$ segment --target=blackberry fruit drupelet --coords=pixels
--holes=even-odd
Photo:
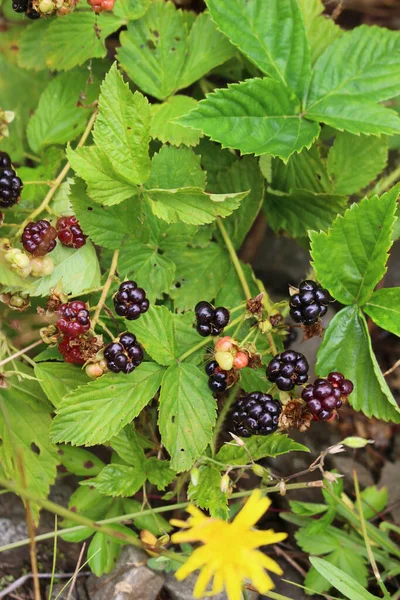
[[[0,208],[9,208],[18,203],[23,185],[21,180],[17,175],[11,164],[11,160],[8,154],[4,152],[0,152]]]
[[[314,383],[306,386],[302,393],[302,398],[307,404],[308,410],[318,420],[329,420],[342,405],[343,400],[347,399],[353,390],[353,383],[349,380],[345,379],[343,374],[336,372],[331,372],[326,379],[322,378],[316,379]]]
[[[268,364],[266,373],[268,380],[276,384],[279,389],[283,391],[290,391],[297,385],[301,385],[306,383],[308,379],[308,375],[309,365],[304,355],[298,352],[291,350],[287,350],[277,355]]]
[[[228,325],[230,318],[230,313],[226,308],[220,307],[214,308],[208,301],[201,301],[195,306],[196,324],[196,329],[199,334],[204,337],[208,337],[209,335],[216,336],[221,334],[224,328]]]
[[[66,216],[58,218],[56,226],[58,237],[62,245],[73,248],[77,249],[85,245],[87,236],[83,232],[75,216]]]
[[[118,342],[114,342],[106,346],[104,350],[104,356],[109,370],[115,373],[123,372],[123,373],[128,374],[142,363],[144,355],[142,347],[137,341],[135,335],[131,333],[123,333],[119,338]]]
[[[33,256],[37,257],[42,256],[54,250],[56,243],[57,233],[54,227],[53,228],[48,220],[40,220],[36,222],[31,222],[27,224],[23,231],[22,237],[21,239],[24,249]]]
[[[58,351],[62,354],[66,362],[73,364],[83,365],[85,363],[85,359],[82,354],[79,342],[76,338],[72,338],[65,336],[58,346]]]
[[[317,320],[325,315],[327,311],[329,303],[333,301],[328,291],[313,281],[309,280],[304,280],[299,285],[299,292],[290,297],[290,315],[295,322],[301,323],[307,326],[314,324]]]
[[[248,438],[252,435],[267,435],[273,433],[277,428],[282,407],[279,401],[273,399],[270,394],[259,392],[252,392],[238,400],[234,405],[232,419],[234,427],[234,433],[242,437]]]
[[[208,385],[211,391],[215,393],[221,393],[225,391],[227,387],[227,373],[220,368],[218,363],[215,359],[206,364],[205,371],[208,376],[209,376]]]
[[[59,317],[56,323],[57,328],[65,335],[71,338],[81,335],[90,329],[90,315],[85,303],[81,301],[73,301],[69,303],[63,304],[58,308],[57,313]]]
[[[149,305],[149,301],[146,297],[146,293],[144,289],[137,286],[136,282],[132,281],[125,281],[120,286],[118,291],[113,298],[115,310],[118,315],[124,317],[128,320],[135,320],[139,318],[141,314],[147,312]]]

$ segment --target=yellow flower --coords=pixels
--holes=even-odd
[[[231,523],[215,518],[208,517],[193,505],[186,508],[191,516],[187,521],[171,520],[171,524],[187,530],[173,534],[171,539],[174,543],[202,541],[203,545],[195,549],[187,561],[176,573],[176,578],[181,581],[200,568],[200,573],[194,588],[193,594],[196,598],[218,594],[225,588],[229,600],[241,600],[242,584],[248,580],[261,594],[273,588],[274,584],[265,569],[269,570],[278,575],[283,573],[279,565],[273,560],[257,549],[261,546],[278,543],[287,537],[287,533],[276,533],[272,530],[260,531],[252,529],[255,524],[267,510],[271,503],[269,499],[261,496],[261,490],[254,490],[247,502]],[[211,593],[205,590],[213,577]]]

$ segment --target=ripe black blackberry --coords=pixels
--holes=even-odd
[[[290,315],[295,322],[302,323],[307,326],[314,324],[317,320],[325,315],[327,311],[329,303],[333,301],[328,291],[313,281],[309,280],[304,280],[299,285],[299,292],[290,297]]]
[[[327,420],[331,419],[336,411],[342,406],[342,402],[350,395],[353,390],[353,383],[349,380],[344,378],[344,374],[337,372],[331,372],[327,378],[319,378],[315,380],[313,384],[306,385],[302,393],[302,398],[307,404],[309,412],[318,420]]]
[[[123,333],[119,338],[119,342],[114,342],[106,346],[104,350],[104,356],[106,360],[108,369],[115,373],[121,372],[128,374],[141,364],[144,355],[142,347],[137,341],[135,335],[131,333]]]
[[[146,293],[144,289],[138,287],[135,281],[125,281],[120,286],[118,291],[113,298],[115,310],[118,315],[124,317],[128,320],[135,320],[139,318],[141,314],[146,313],[149,307],[149,301],[146,297]]]
[[[227,381],[228,373],[222,370],[216,360],[212,360],[206,364],[205,369],[206,374],[209,376],[208,385],[212,392],[217,393],[221,393],[225,391],[227,387]]]
[[[304,355],[298,352],[291,350],[287,350],[278,354],[268,364],[266,373],[268,380],[275,383],[280,390],[285,391],[290,391],[297,385],[301,385],[306,383],[308,379],[308,375],[309,365]]]
[[[28,0],[28,6],[26,11],[26,15],[28,18],[33,20],[36,19],[40,18],[40,12],[39,12],[33,8],[33,2],[32,0]]]
[[[230,313],[226,308],[220,307],[214,308],[209,302],[201,301],[195,306],[196,324],[196,329],[199,334],[204,337],[208,337],[210,335],[215,336],[220,335],[224,328],[228,325],[230,318]]]
[[[21,240],[23,246],[25,250],[34,256],[43,256],[55,249],[56,243],[57,233],[54,227],[46,220],[38,220],[40,221],[28,223],[24,229]]]
[[[21,192],[23,185],[21,180],[17,175],[11,164],[11,160],[8,154],[4,152],[0,152],[0,208],[8,208],[14,205],[19,201]]]
[[[277,428],[282,407],[279,401],[274,399],[270,394],[259,392],[253,392],[241,398],[234,404],[232,418],[234,429],[234,433],[242,437],[248,438],[252,435],[267,435],[273,433]]]
[[[12,7],[15,12],[20,13],[26,12],[26,11],[28,7],[28,0],[16,0],[12,3]]]

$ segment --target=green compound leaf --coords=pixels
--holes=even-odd
[[[293,189],[306,190],[315,194],[332,192],[332,186],[325,162],[321,158],[318,147],[315,143],[309,150],[305,149],[301,153],[292,155],[286,164],[279,159],[272,160],[272,175],[268,180],[271,184],[272,191],[276,190],[289,193]]]
[[[84,449],[63,444],[58,446],[57,451],[60,463],[66,468],[68,472],[80,476],[89,477],[98,475],[105,465],[105,463],[94,454]]]
[[[165,102],[161,104],[151,104],[152,121],[151,130],[151,136],[158,139],[164,143],[169,143],[176,146],[183,144],[187,146],[194,146],[198,144],[200,138],[200,134],[194,131],[172,122],[174,118],[180,117],[196,107],[197,101],[189,96],[177,95],[170,98]]]
[[[162,491],[174,480],[176,476],[176,472],[170,468],[170,463],[167,461],[160,460],[155,457],[151,457],[146,460],[144,467],[146,474],[147,478],[150,482],[152,484],[156,486],[158,490]]]
[[[306,34],[310,48],[312,65],[324,51],[330,45],[344,32],[334,21],[331,17],[323,14],[325,8],[321,0],[298,0],[305,26]]]
[[[144,17],[128,25],[127,31],[122,32],[120,38],[121,46],[118,50],[118,60],[131,79],[146,93],[158,99],[163,100],[174,93],[178,88],[187,50],[187,32],[182,11],[176,9],[173,3],[162,0],[155,0],[151,4]]]
[[[329,230],[325,233],[310,232],[311,246],[311,253],[318,280],[329,290],[332,296],[344,304],[358,303],[360,305],[364,304],[386,271],[386,264],[389,250],[392,244],[391,238],[395,219],[396,202],[400,190],[400,186],[396,186],[379,198],[375,196],[363,200],[358,204],[354,204],[345,212],[344,216],[338,216]]]
[[[42,498],[46,498],[49,492],[50,486],[54,481],[56,476],[56,467],[59,461],[56,447],[49,440],[49,433],[51,422],[51,409],[38,382],[26,379],[19,380],[14,377],[8,379],[8,389],[0,389],[0,438],[3,442],[0,446],[0,463],[7,477],[23,485]],[[18,368],[27,375],[33,375],[33,370],[20,363]],[[32,504],[34,519],[38,520],[39,508],[36,504]],[[24,480],[21,476],[21,463],[23,468]]]
[[[171,456],[171,468],[179,472],[189,469],[200,456],[210,441],[216,417],[216,403],[208,387],[206,375],[195,366],[187,363],[171,365],[164,375],[160,396],[159,419],[158,423],[163,444]]]
[[[36,376],[44,392],[54,407],[58,408],[63,398],[79,386],[84,385],[90,381],[84,370],[82,370],[79,366],[66,363],[52,362],[39,362],[34,368]]]
[[[29,144],[34,153],[39,153],[48,146],[57,144],[61,145],[78,137],[84,130],[92,109],[79,106],[80,94],[85,92],[85,102],[88,106],[98,97],[99,83],[96,78],[93,83],[88,83],[88,71],[76,70],[72,72],[61,74],[52,80],[41,95],[38,106],[28,123],[27,134]]]
[[[136,467],[117,464],[107,464],[104,468],[96,477],[81,482],[81,485],[93,486],[97,491],[106,496],[119,497],[128,497],[132,496],[139,491],[145,482],[146,478],[142,465],[137,465]]]
[[[148,148],[150,140],[150,128],[151,120],[149,103],[145,97],[139,92],[132,93],[119,72],[115,63],[106,76],[101,86],[101,91],[99,99],[98,115],[94,127],[93,136],[96,144],[107,156],[115,171],[127,181],[133,185],[141,185],[147,180],[150,174],[150,159],[148,153]]]
[[[319,125],[303,119],[300,113],[300,101],[282,83],[269,79],[256,79],[247,80],[241,83],[229,85],[227,89],[218,89],[198,103],[197,107],[187,115],[179,118],[176,122],[200,131],[221,143],[223,147],[237,148],[244,154],[255,154],[256,156],[267,153],[285,160],[292,154],[310,146],[319,133]]]
[[[157,306],[151,305],[148,311],[144,314],[136,321],[125,321],[129,330],[136,335],[148,354],[157,362],[161,365],[169,365],[174,362],[175,352],[175,346],[173,326],[173,316],[166,306]]]
[[[137,187],[129,183],[115,172],[105,152],[95,146],[86,146],[73,151],[69,146],[66,151],[67,157],[72,167],[79,177],[86,181],[88,188],[88,194],[94,201],[106,206],[112,206],[134,196],[138,193]]]
[[[41,19],[25,27],[19,41],[19,50],[17,58],[18,66],[22,69],[31,69],[37,71],[46,70],[46,65],[45,46],[44,42],[47,31],[52,21],[48,19]]]
[[[274,458],[282,454],[294,451],[302,451],[309,452],[309,449],[288,437],[287,434],[276,433],[263,437],[259,436],[255,436],[245,441],[246,446],[254,461],[260,460],[261,458],[270,457]],[[243,447],[238,447],[234,441],[232,444],[224,444],[216,455],[216,460],[228,465],[238,465],[247,464],[249,460],[249,455]]]
[[[97,380],[77,389],[63,399],[53,423],[52,430],[52,440],[58,442],[68,442],[74,445],[85,445],[89,446],[107,442],[114,436],[127,424],[132,421],[151,400],[156,393],[160,385],[164,369],[153,363],[143,363],[135,371],[128,375],[122,374],[106,374]]]
[[[79,11],[73,12],[61,19],[53,19],[45,35],[43,44],[46,54],[46,65],[48,69],[58,71],[69,70],[78,65],[82,64],[91,58],[102,58],[106,56],[105,39],[112,33],[118,30],[123,23],[123,19],[110,14],[97,15],[91,11],[86,12]],[[67,47],[73,47],[75,52],[66,52]]]
[[[359,312],[356,306],[349,306],[338,313],[331,321],[325,333],[323,341],[318,352],[318,358],[316,370],[319,376],[325,377],[332,371],[340,371],[354,383],[354,389],[349,398],[349,402],[355,410],[361,411],[369,417],[373,416],[381,420],[400,422],[400,410],[387,385],[377,362],[371,346],[371,342],[364,316]]]
[[[206,0],[212,18],[222,32],[226,34],[231,41],[266,74],[270,76],[280,83],[290,88],[302,97],[311,73],[310,54],[305,32],[304,24],[297,0],[253,0],[249,2],[245,0],[231,0],[228,9],[225,0]]]
[[[400,119],[394,111],[375,104],[398,95],[400,88],[400,36],[398,32],[376,27],[360,26],[344,34],[328,47],[316,62],[308,93],[306,105],[306,117],[319,122],[321,121],[339,129],[345,129],[353,133],[377,134],[398,132],[400,128]]]
[[[391,288],[379,289],[373,292],[367,303],[363,306],[363,310],[370,316],[377,325],[383,329],[400,336],[400,287]]]
[[[347,197],[331,194],[313,193],[306,190],[296,189],[292,189],[290,193],[281,193],[267,190],[264,205],[264,210],[269,224],[275,232],[284,231],[290,236],[295,237],[306,237],[310,229],[316,228],[321,230],[325,230],[330,226],[337,215],[343,212],[347,202]]]
[[[138,19],[144,15],[148,9],[150,4],[150,0],[119,0],[115,5],[113,11],[114,15],[118,16],[131,21]]]
[[[209,465],[204,465],[199,468],[198,484],[194,485],[192,481],[188,488],[188,499],[200,508],[208,510],[212,518],[221,518],[227,521],[228,515],[228,497],[227,492],[221,491],[221,474],[219,470],[213,466]]]
[[[329,174],[333,183],[333,188],[335,193],[349,195],[357,192],[372,182],[386,166],[388,157],[388,142],[386,137],[368,137],[364,135],[356,136],[346,132],[339,133],[336,136],[335,142],[329,153],[327,165]]]

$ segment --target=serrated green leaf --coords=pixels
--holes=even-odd
[[[128,240],[124,246],[123,253],[119,256],[118,266],[120,277],[134,279],[138,285],[145,288],[147,296],[152,304],[158,298],[162,298],[163,294],[168,294],[173,282],[175,275],[175,265],[168,257],[160,253],[157,248],[145,245],[140,242],[132,240]]]
[[[189,500],[199,507],[208,510],[210,513],[211,517],[227,520],[228,516],[228,497],[227,492],[221,491],[221,472],[213,466],[209,465],[204,465],[199,468],[199,479],[197,485],[189,484],[188,491],[188,496]]]
[[[378,326],[400,337],[400,287],[395,288],[389,288],[379,289],[373,292],[367,303],[363,306],[363,310],[369,315]]]
[[[127,425],[114,437],[110,440],[110,444],[117,453],[128,465],[135,466],[139,465],[143,466],[145,461],[145,455],[137,434],[130,425]]]
[[[48,362],[42,362],[34,366],[34,372],[44,392],[53,405],[58,408],[64,396],[78,387],[91,381],[84,371],[79,366],[66,363]]]
[[[200,79],[210,71],[219,65],[230,59],[235,53],[235,48],[231,45],[227,39],[216,27],[210,17],[208,13],[200,13],[196,18],[190,30],[187,42],[187,54],[183,69],[179,81],[179,89],[186,88],[196,81]]]
[[[172,122],[174,118],[180,117],[196,107],[197,101],[189,96],[177,95],[172,97],[162,104],[151,104],[152,121],[151,128],[151,136],[158,139],[164,143],[167,142],[176,146],[183,144],[187,146],[194,146],[199,142],[200,134],[194,131]]]
[[[134,419],[155,395],[160,385],[164,369],[153,363],[143,363],[129,375],[121,374],[107,374],[83,387],[79,388],[67,396],[62,402],[53,423],[52,430],[52,440],[59,442],[68,442],[74,445],[85,445],[89,446],[106,442],[118,433],[123,427]]]
[[[323,504],[295,501],[290,501],[290,507],[293,512],[298,515],[305,516],[314,516],[322,513],[327,511],[329,507],[327,505]]]
[[[95,487],[100,493],[106,496],[119,497],[126,497],[133,496],[143,485],[147,478],[141,464],[135,467],[117,464],[110,464],[105,466],[103,470],[95,478],[87,479],[79,483],[82,485],[87,485]]]
[[[88,106],[98,97],[99,83],[96,77],[90,81],[88,71],[75,70],[68,73],[60,74],[52,80],[41,95],[38,106],[28,123],[27,132],[28,141],[31,148],[35,153],[39,153],[45,148],[52,145],[64,144],[77,138],[84,130],[92,109],[83,107],[79,103],[81,94],[85,92],[85,102]]]
[[[129,331],[136,335],[148,354],[157,362],[161,365],[170,365],[174,362],[175,354],[175,347],[173,327],[173,316],[166,306],[157,306],[151,305],[148,311],[141,316],[141,318],[135,321],[125,321]]]
[[[400,128],[400,119],[394,111],[374,103],[399,95],[400,71],[399,65],[400,51],[400,37],[398,33],[384,28],[360,26],[344,34],[328,47],[316,62],[309,88],[306,104],[306,117],[317,121],[321,121],[339,129],[345,129],[353,133],[377,134],[398,132]]]
[[[176,9],[173,3],[162,0],[154,0],[143,18],[128,24],[127,31],[122,32],[120,38],[121,46],[118,50],[118,60],[131,79],[146,93],[162,101],[179,88],[179,83],[187,49],[187,32],[182,11]]]
[[[360,584],[342,570],[336,567],[325,560],[317,557],[310,557],[310,562],[325,579],[327,579],[331,584],[334,587],[351,600],[377,600],[377,597],[371,594]]]
[[[332,192],[332,184],[329,177],[326,166],[320,155],[318,146],[315,143],[309,150],[305,149],[298,154],[293,154],[286,164],[279,159],[272,160],[272,176],[268,180],[271,184],[272,189],[288,193],[293,189],[300,189],[315,193],[323,193]]]
[[[314,229],[326,230],[330,226],[337,215],[343,212],[348,199],[344,196],[329,194],[315,193],[299,189],[293,189],[288,193],[279,193],[271,190],[267,190],[264,204],[264,210],[269,224],[275,232],[284,231],[289,235],[293,237],[305,237],[310,229]]]
[[[57,245],[51,256],[55,264],[52,274],[43,277],[34,282],[30,294],[33,296],[48,296],[50,289],[61,283],[63,291],[76,296],[86,289],[96,288],[100,286],[100,271],[95,249],[90,242],[86,242],[86,244],[77,250],[65,247],[60,244]]]
[[[200,161],[200,157],[188,148],[176,148],[168,146],[162,146],[159,152],[154,155],[152,161],[150,178],[146,185],[146,188],[163,189],[167,190],[172,189],[189,187],[204,188],[206,184],[206,174],[201,168]]]
[[[124,20],[111,14],[98,15],[91,11],[86,12],[75,11],[61,19],[53,19],[45,35],[43,44],[46,54],[46,64],[49,69],[58,71],[69,70],[78,65],[82,64],[91,58],[102,58],[106,56],[105,38],[119,29]],[[65,52],[66,47],[73,47],[75,52]]]
[[[76,513],[87,517],[95,521],[103,519],[112,505],[115,501],[111,497],[106,497],[98,492],[95,488],[85,487],[78,487],[76,491],[71,495],[68,505],[69,510]],[[75,532],[63,534],[60,530],[60,537],[66,541],[75,542],[79,542],[85,540],[93,534],[93,528],[86,527],[81,530]],[[76,525],[75,521],[64,520],[61,526],[67,528]]]
[[[17,58],[18,66],[22,69],[31,69],[36,71],[40,71],[46,69],[46,65],[45,46],[44,42],[47,31],[52,21],[48,19],[40,19],[30,25],[25,27],[19,40],[19,50]]]
[[[264,366],[263,368],[253,369],[247,368],[242,370],[240,382],[240,386],[245,392],[250,393],[256,390],[267,394],[271,387],[271,383],[266,379],[265,370]]]
[[[201,131],[213,140],[221,143],[224,148],[229,147],[239,149],[242,154],[270,154],[286,160],[295,152],[299,152],[305,147],[309,147],[319,133],[319,125],[303,119],[300,113],[300,104],[296,97],[282,84],[271,79],[265,79],[249,79],[241,83],[229,85],[227,89],[218,89],[198,103],[197,107],[187,115],[178,119],[178,123]]]
[[[334,144],[329,153],[327,165],[329,174],[333,183],[333,189],[335,193],[349,195],[354,193],[365,187],[376,178],[379,173],[386,167],[388,156],[388,143],[386,137],[368,137],[364,135],[356,136],[346,132],[338,132],[336,136]]]
[[[133,95],[127,83],[124,82],[115,62],[101,84],[101,91],[99,99],[98,112],[93,132],[93,136],[96,144],[107,156],[115,171],[127,181],[133,185],[141,185],[146,182],[150,174],[150,159],[148,153],[151,120],[149,102],[138,90]]]
[[[400,190],[400,186],[395,186],[391,191],[384,194],[379,198],[375,196],[363,200],[358,204],[353,203],[343,216],[338,216],[329,230],[325,233],[310,232],[312,259],[318,280],[329,290],[332,296],[344,304],[357,303],[361,305],[365,303],[375,286],[382,277],[386,271],[387,254],[392,244],[391,238],[395,216],[396,202]]]
[[[130,21],[136,20],[144,15],[148,9],[150,4],[150,0],[118,0],[118,3],[115,4],[113,11],[114,15],[121,17]]]
[[[255,436],[245,441],[248,450],[255,461],[259,460],[266,457],[274,457],[293,451],[302,451],[309,452],[309,449],[288,437],[287,434],[275,433],[267,436]],[[233,444],[224,444],[216,455],[216,460],[228,465],[243,464],[247,464],[249,459],[249,455],[243,447],[239,447]]]
[[[107,156],[107,154],[95,146],[80,147],[74,152],[69,146],[67,149],[67,157],[74,170],[88,185],[88,195],[95,201],[106,206],[111,206],[137,195],[138,191],[137,187],[130,184],[115,172]]]
[[[51,409],[38,382],[31,379],[24,379],[20,380],[16,377],[8,379],[8,389],[0,389],[0,438],[2,442],[0,446],[0,463],[7,477],[26,487],[42,498],[46,498],[49,492],[50,486],[54,481],[56,476],[56,467],[59,461],[56,448],[49,440],[49,433],[51,422]],[[36,504],[31,504],[34,520],[38,520],[39,508]],[[19,362],[19,370],[33,376],[33,371]]]
[[[224,282],[229,266],[229,257],[225,249],[212,241],[207,247],[199,249],[197,248],[186,248],[179,251],[169,253],[169,257],[176,263],[177,275],[175,285],[170,294],[174,300],[176,308],[181,310],[188,309],[193,309],[199,298],[210,301],[215,297]]]
[[[178,357],[185,353],[199,342],[199,335],[194,327],[195,321],[195,317],[194,312],[189,310],[184,313],[173,314],[175,338],[176,350],[176,354]],[[194,352],[185,360],[198,366],[204,363],[204,347],[197,352]]]
[[[331,321],[325,333],[323,341],[318,352],[318,358],[316,372],[323,377],[327,375],[332,371],[340,371],[354,383],[354,389],[349,398],[349,402],[356,410],[360,410],[369,417],[374,416],[386,421],[400,422],[400,411],[384,379],[372,349],[367,325],[363,316],[358,310],[356,306],[349,306],[340,311]]]
[[[206,374],[193,365],[186,363],[170,365],[163,378],[160,398],[158,423],[163,443],[171,457],[171,468],[179,472],[189,469],[205,449],[212,436],[212,430],[216,417],[216,403],[208,387]]]
[[[302,98],[311,73],[310,54],[303,21],[297,0],[254,0],[250,2],[243,0],[232,0],[227,11],[225,0],[206,0],[212,18],[222,32],[226,34],[231,41],[266,74],[285,86],[290,88]]]
[[[144,466],[147,478],[150,482],[152,484],[156,486],[158,490],[163,490],[174,480],[176,476],[176,472],[170,468],[170,463],[167,461],[160,460],[155,457],[150,457],[146,462]]]
[[[61,464],[68,472],[78,476],[90,477],[98,475],[105,465],[105,463],[95,455],[87,450],[62,444],[58,446],[57,453]]]
[[[322,14],[325,8],[321,0],[298,0],[300,8],[302,13],[308,41],[310,47],[311,59],[312,65],[329,45],[333,43],[344,31],[336,24],[331,16]]]

